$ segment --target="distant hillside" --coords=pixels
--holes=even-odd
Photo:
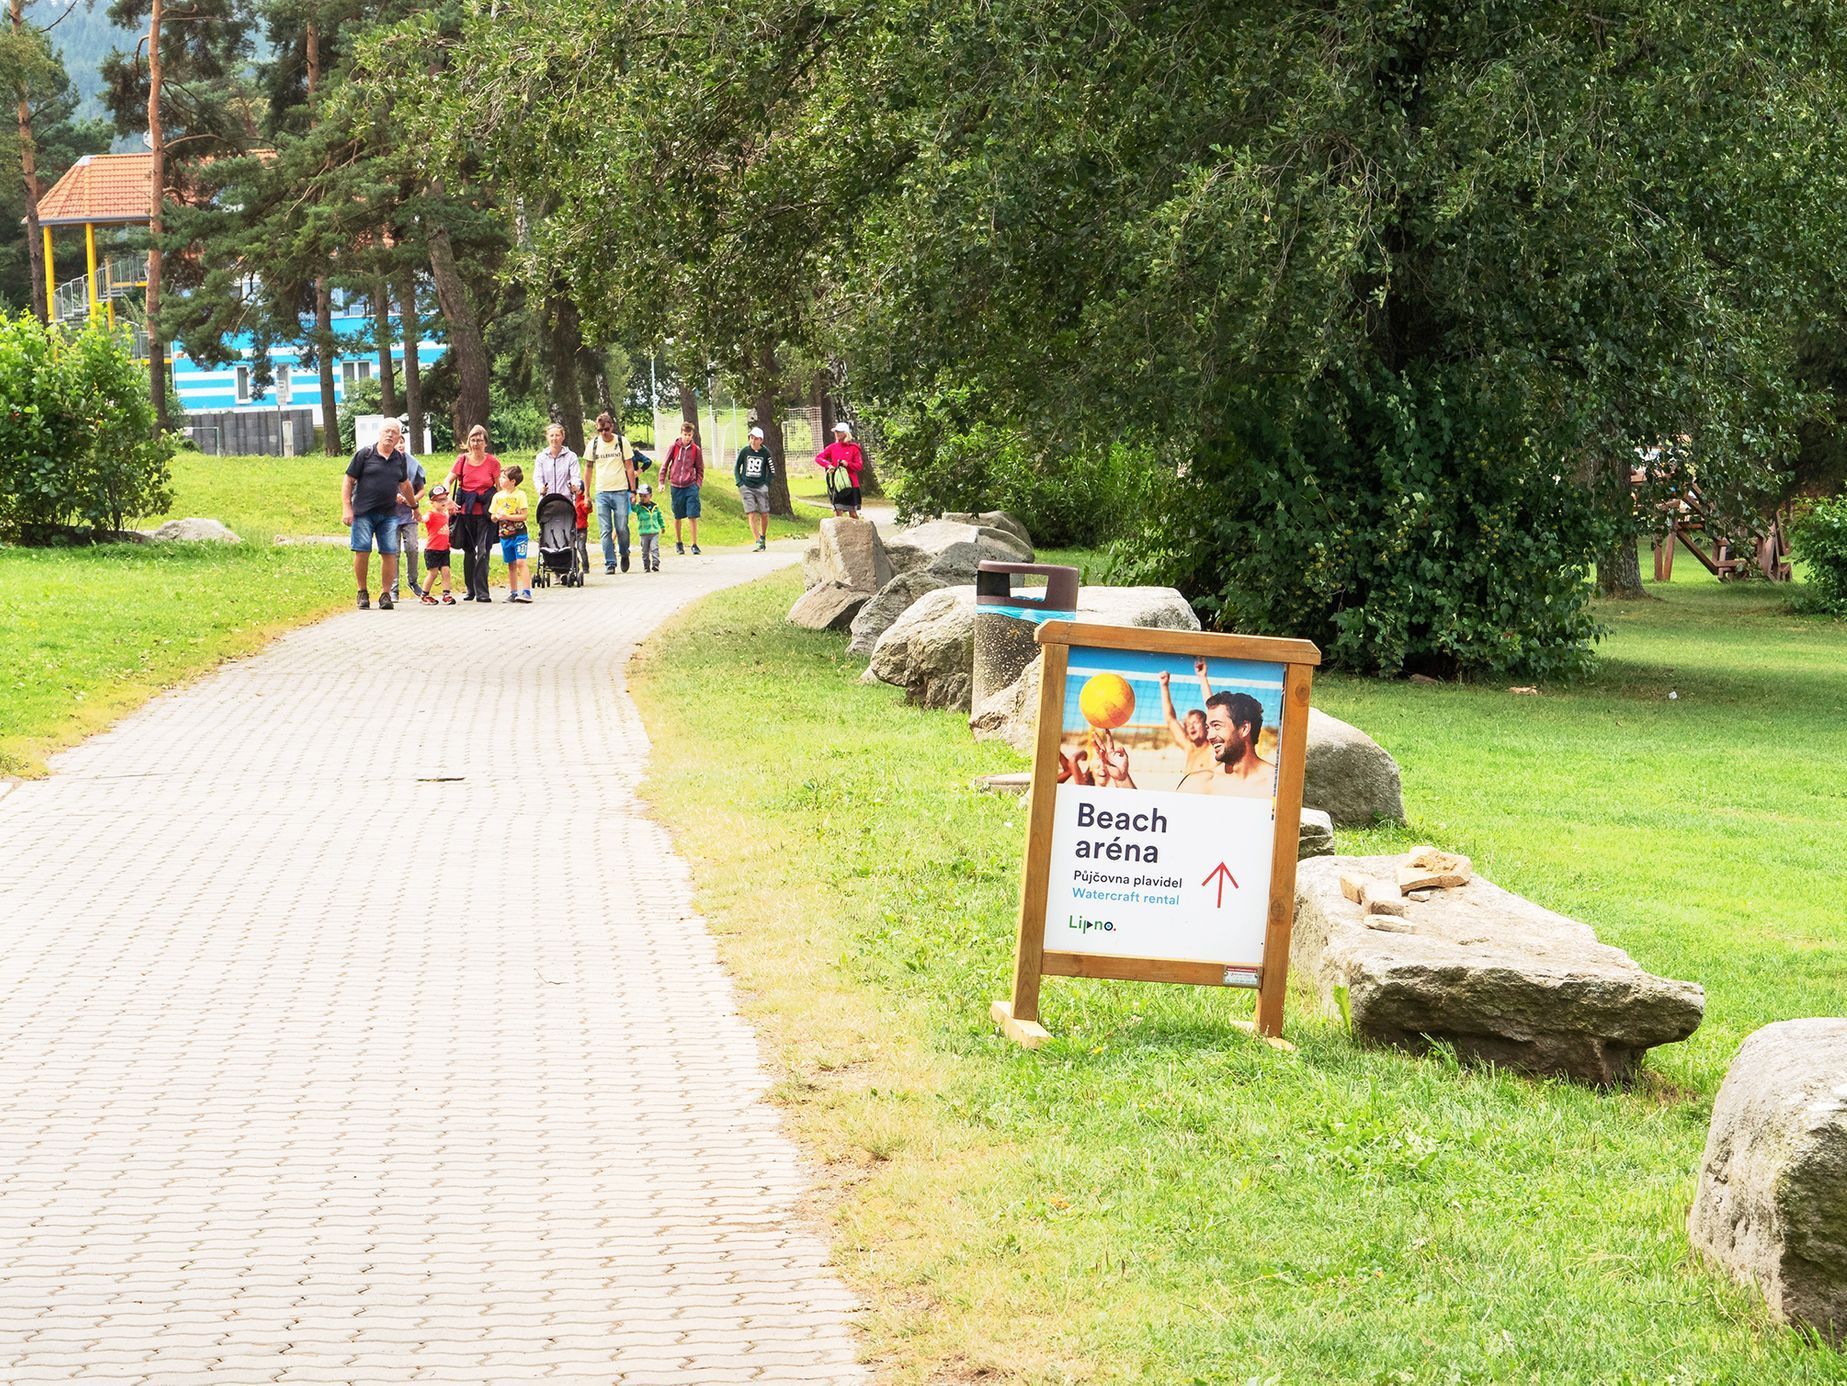
[[[74,86],[84,99],[78,114],[83,117],[103,117],[106,113],[99,96],[101,85],[100,67],[107,55],[114,49],[131,50],[140,35],[114,27],[107,18],[108,0],[80,0],[78,6],[52,30],[52,36]],[[63,5],[51,0],[33,0],[27,7],[28,14],[38,22],[49,22],[62,12]]]

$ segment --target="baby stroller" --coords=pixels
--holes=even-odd
[[[575,527],[576,505],[570,496],[554,492],[545,495],[539,500],[535,514],[538,530],[540,561],[535,567],[535,582],[540,587],[550,586],[554,576],[564,587],[584,585],[585,557],[579,546],[579,534]]]

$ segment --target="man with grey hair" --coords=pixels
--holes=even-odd
[[[371,551],[375,542],[381,557],[380,609],[392,610],[398,568],[399,526],[396,507],[401,504],[415,510],[416,498],[409,479],[408,458],[402,447],[401,428],[395,420],[389,420],[381,427],[377,443],[358,449],[344,475],[342,493],[343,522],[350,527],[358,609],[369,608],[368,582]]]

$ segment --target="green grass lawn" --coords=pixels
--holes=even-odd
[[[134,522],[141,528],[186,515],[225,521],[245,541],[238,545],[112,545],[90,549],[34,550],[0,547],[0,578],[10,598],[0,615],[0,666],[9,669],[10,695],[0,702],[0,774],[40,774],[47,754],[96,730],[157,692],[221,661],[248,652],[294,624],[343,608],[353,599],[350,560],[346,550],[318,545],[277,545],[277,536],[339,535],[342,458],[210,457],[187,452],[174,460],[171,510]],[[701,546],[742,545],[750,538],[734,487],[705,487]],[[795,538],[813,531],[815,519],[772,520],[772,538]]]
[[[1588,921],[1650,969],[1706,985],[1708,1020],[1691,1042],[1654,1051],[1636,1088],[1611,1094],[1352,1046],[1340,1025],[1291,995],[1292,1056],[1249,1041],[1224,1024],[1251,1009],[1242,992],[1047,979],[1043,1008],[1053,1043],[1031,1054],[998,1039],[986,1008],[1007,990],[1024,821],[1020,802],[971,793],[971,777],[1023,763],[1005,747],[973,745],[959,716],[906,709],[895,689],[859,685],[842,638],[782,624],[799,579],[791,573],[709,599],[649,644],[634,675],[655,748],[646,792],[694,860],[701,901],[781,1072],[775,1095],[827,1175],[824,1201],[843,1269],[870,1300],[869,1338],[895,1380],[910,1382],[1847,1382],[1847,1359],[1771,1322],[1754,1298],[1696,1262],[1683,1230],[1714,1092],[1742,1036],[1776,1018],[1839,1013],[1847,971],[1847,924],[1837,844],[1847,799],[1847,627],[1785,616],[1786,593],[1686,576],[1656,601],[1602,608],[1611,632],[1593,680],[1528,698],[1496,686],[1429,687],[1324,676],[1317,703],[1373,732],[1403,766],[1410,829],[1341,834],[1341,850],[1386,850],[1423,838],[1467,852],[1500,883]]]

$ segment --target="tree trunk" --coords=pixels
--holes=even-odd
[[[169,422],[165,375],[165,351],[159,328],[159,301],[162,267],[161,237],[165,223],[163,215],[166,174],[165,150],[160,108],[163,67],[160,50],[164,0],[151,0],[148,37],[149,55],[148,138],[150,149],[150,214],[145,319],[148,340],[150,387],[157,435],[167,430]]]
[[[397,393],[392,357],[393,335],[390,323],[390,297],[387,281],[381,276],[374,283],[371,295],[377,363],[381,394],[380,413],[386,418],[396,418],[401,411]]]
[[[423,447],[424,423],[421,394],[419,347],[421,333],[416,304],[414,275],[406,274],[401,280],[398,290],[398,301],[404,354],[403,359],[405,410],[409,430],[417,448]]]
[[[683,421],[694,425],[695,437],[699,432],[698,402],[695,393],[689,386],[682,382],[679,387],[679,394]]]
[[[23,184],[32,312],[43,322],[49,322],[53,305],[47,300],[42,238],[38,207],[41,190],[36,168],[36,147],[26,84],[22,78],[17,88],[17,135]],[[26,25],[23,16],[23,0],[9,0],[9,18],[16,41],[22,41]]]
[[[817,451],[831,441],[831,431],[836,418],[832,396],[829,391],[830,381],[826,372],[817,372],[811,383],[810,394],[810,407],[817,411],[819,435],[817,442]]]
[[[759,389],[755,402],[756,422],[765,431],[765,441],[772,457],[772,472],[769,490],[770,513],[774,516],[790,517],[794,514],[788,482],[784,431],[778,408],[778,375],[774,345],[766,344],[763,351]]]
[[[1597,590],[1601,597],[1629,600],[1645,599],[1647,594],[1641,582],[1637,537],[1633,520],[1634,506],[1630,464],[1621,454],[1613,453],[1604,462],[1603,487],[1613,513],[1621,518],[1614,542],[1597,560]]]
[[[880,487],[875,468],[873,455],[867,439],[857,438],[861,448],[862,462],[861,485],[862,492],[868,495],[880,494]]]
[[[458,269],[449,232],[438,223],[429,229],[428,242],[431,271],[456,367],[458,386],[452,421],[458,442],[464,440],[473,425],[487,423],[490,402],[487,352],[470,295]]]
[[[1639,549],[1633,533],[1625,532],[1622,538],[1597,561],[1597,587],[1599,596],[1624,600],[1645,599],[1648,595],[1642,583],[1639,565]]]
[[[323,276],[315,280],[315,316],[314,347],[317,361],[322,408],[323,450],[327,455],[341,455],[344,451],[339,424],[339,412],[336,400],[335,341],[331,323],[331,291],[327,278]]]
[[[565,432],[565,444],[581,456],[584,450],[584,409],[579,376],[579,360],[582,349],[580,318],[574,303],[565,292],[560,291],[546,304],[545,323],[551,398]]]

